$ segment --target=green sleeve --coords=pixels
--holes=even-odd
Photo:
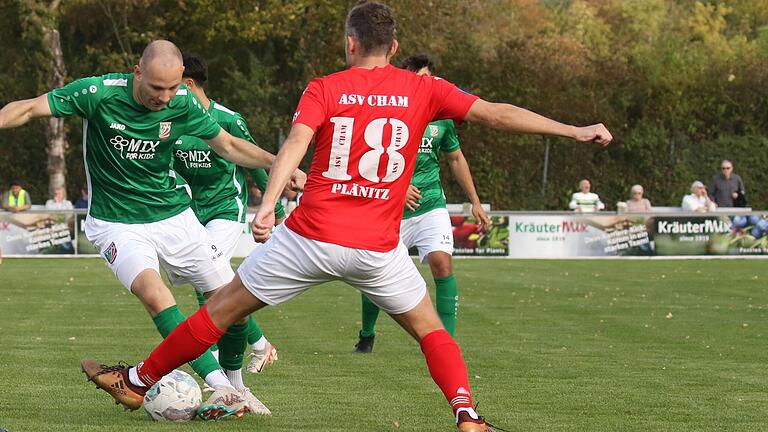
[[[90,117],[96,110],[105,92],[102,77],[90,77],[79,79],[68,84],[63,87],[55,89],[48,93],[48,102],[52,113],[54,117],[66,117],[74,115],[78,115],[84,118]]]
[[[249,131],[246,121],[240,114],[236,114],[233,119],[233,122],[228,124],[227,131],[234,136],[244,139],[256,145],[255,141]],[[262,193],[265,191],[268,180],[268,175],[265,169],[258,168],[252,169],[246,168],[246,170],[258,188]],[[275,218],[282,218],[286,216],[282,204],[278,201],[275,207]]]
[[[186,95],[188,104],[187,109],[187,129],[185,135],[193,136],[204,140],[208,140],[214,138],[220,134],[221,127],[213,118],[192,93],[188,89]]]
[[[452,120],[446,120],[444,123],[445,129],[445,133],[442,140],[440,144],[442,152],[449,153],[456,151],[460,149],[460,144],[457,133],[456,129],[455,124]]]

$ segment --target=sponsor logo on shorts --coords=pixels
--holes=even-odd
[[[159,131],[159,136],[160,140],[165,140],[170,137],[171,129],[171,122],[160,122]]]
[[[117,250],[116,246],[114,242],[113,242],[104,250],[103,254],[105,258],[108,262],[109,264],[113,264],[115,261],[117,257]]]

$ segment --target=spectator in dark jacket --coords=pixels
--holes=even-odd
[[[721,164],[721,172],[713,177],[712,183],[709,189],[709,195],[718,207],[728,207],[742,206],[746,206],[745,193],[745,188],[741,177],[733,172],[733,165],[731,161],[727,160],[723,160]]]

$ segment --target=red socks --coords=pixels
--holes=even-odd
[[[200,310],[176,327],[150,355],[147,359],[136,366],[136,370],[141,381],[150,386],[156,382],[165,375],[182,365],[199,357],[211,346],[216,343],[225,332],[214,325],[207,311],[207,307],[203,306]]]
[[[462,357],[459,347],[447,331],[442,329],[427,334],[420,342],[430,373],[434,381],[440,388],[449,402],[455,415],[458,408],[473,408],[466,366]]]

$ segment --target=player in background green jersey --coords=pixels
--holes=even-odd
[[[401,239],[407,248],[417,247],[421,263],[428,263],[436,285],[435,303],[438,314],[446,330],[453,336],[455,330],[458,302],[458,290],[452,268],[453,239],[452,228],[440,179],[440,156],[445,157],[454,176],[472,204],[472,213],[479,225],[486,226],[491,222],[482,207],[474,186],[469,166],[461,151],[454,123],[450,120],[439,120],[429,124],[423,135],[401,223]],[[375,325],[380,309],[362,294],[362,327],[355,349],[357,353],[371,353],[373,348],[375,335]],[[430,59],[423,54],[404,59],[403,68],[421,75],[432,75],[434,67]]]
[[[174,145],[174,169],[178,181],[185,181],[192,199],[191,206],[198,220],[220,243],[226,259],[231,259],[245,227],[248,191],[246,185],[246,170],[263,193],[269,176],[264,169],[245,169],[230,162],[214,153],[205,141],[193,136],[182,136]],[[208,78],[208,70],[204,61],[197,55],[187,54],[183,56],[184,67],[183,84],[191,91],[217,123],[230,134],[256,144],[249,131],[243,117],[207,96],[204,85]],[[249,317],[248,322],[247,343],[250,347],[249,351],[250,361],[247,367],[248,372],[258,373],[277,358],[277,351],[267,339],[253,318]],[[241,369],[231,370],[238,365],[242,365],[242,350],[235,353],[222,351],[218,359],[225,372],[235,386],[247,391],[242,379]],[[278,203],[275,209],[277,225],[285,217],[282,205]],[[205,303],[205,296],[196,291],[200,307]],[[212,350],[215,357],[218,353],[215,344]]]
[[[132,74],[109,74],[81,79],[32,99],[11,102],[0,110],[0,129],[20,126],[35,118],[79,116],[85,120],[83,150],[91,200],[85,226],[86,237],[98,248],[114,275],[144,304],[163,338],[186,318],[178,309],[174,297],[159,275],[160,264],[208,295],[233,279],[234,273],[209,233],[198,222],[189,206],[190,199],[169,174],[174,142],[184,134],[202,138],[221,156],[239,165],[254,168],[271,167],[274,156],[249,142],[231,135],[220,127],[182,83],[183,66],[181,52],[169,41],[154,41],[147,46]],[[232,398],[232,385],[209,351],[191,364],[194,370],[217,390],[199,409],[201,417],[239,416],[248,411],[248,402],[241,399],[221,409],[222,393]],[[116,371],[103,371],[97,362],[85,359],[80,365],[91,379],[99,373],[120,374]],[[235,343],[239,337],[234,330],[220,339],[220,344]],[[131,410],[141,407],[142,397],[137,397],[123,404]],[[110,391],[119,393],[129,382],[129,377],[120,375],[118,386]],[[294,173],[295,186],[300,187],[307,176],[298,172]],[[118,326],[133,319],[116,315],[115,321]]]

